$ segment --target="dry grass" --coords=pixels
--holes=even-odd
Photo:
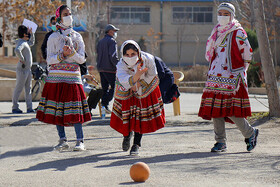
[[[199,66],[187,67],[182,67],[178,68],[178,67],[169,68],[173,71],[179,71],[183,72],[184,76],[184,80],[182,81],[206,81],[206,77],[208,70],[208,66],[197,65]]]

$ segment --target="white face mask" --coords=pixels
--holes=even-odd
[[[129,67],[133,67],[137,62],[138,60],[138,56],[136,55],[132,57],[128,57],[124,56],[123,59],[128,65]]]
[[[229,23],[230,21],[230,16],[218,16],[217,21],[218,19],[218,23],[222,26],[223,26]]]
[[[67,16],[63,17],[63,25],[67,27],[72,26],[72,24],[73,20],[72,15]]]
[[[117,37],[117,32],[114,32],[114,34],[113,38],[116,39]]]

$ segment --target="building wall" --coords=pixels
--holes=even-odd
[[[181,56],[180,65],[194,64],[194,59],[196,64],[207,63],[204,57],[205,49],[205,44],[208,37],[214,25],[213,23],[209,24],[184,24],[184,25],[172,23],[172,6],[214,6],[212,2],[202,2],[198,3],[192,2],[163,2],[162,7],[162,41],[159,46],[153,47],[157,41],[153,38],[156,34],[152,36],[148,36],[147,34],[150,29],[153,29],[155,33],[160,33],[160,21],[161,2],[129,2],[113,2],[112,6],[150,6],[150,24],[142,25],[132,25],[116,24],[120,29],[117,40],[119,45],[124,41],[128,39],[132,39],[138,42],[142,35],[144,36],[147,46],[147,52],[148,52],[161,57],[167,64],[172,65],[179,65],[179,55],[178,53],[179,49],[178,45],[181,40]],[[213,7],[213,22],[216,16],[216,11],[215,7]],[[181,31],[183,34],[178,41],[178,31]]]

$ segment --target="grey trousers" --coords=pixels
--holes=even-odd
[[[225,123],[225,119],[223,118],[213,118],[214,126],[215,140],[219,143],[225,143],[226,141]],[[244,137],[247,138],[251,137],[253,135],[254,131],[253,127],[251,126],[245,118],[229,117],[237,126],[238,128],[241,132]]]
[[[19,67],[17,67],[16,72],[16,87],[15,87],[12,100],[13,104],[12,109],[18,109],[19,107],[19,102],[18,104],[19,97],[23,89],[24,87],[25,89],[25,98],[27,109],[27,110],[32,109],[32,98],[31,91],[32,81],[32,77],[31,68],[27,69]]]

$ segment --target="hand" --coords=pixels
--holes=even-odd
[[[140,85],[141,86],[139,82],[137,82],[132,88],[131,86],[131,90],[135,92],[139,89]]]
[[[28,29],[27,33],[32,33],[32,28],[27,27],[29,28]]]
[[[90,75],[84,75],[85,78],[91,80],[89,81],[93,81],[93,77]]]
[[[63,48],[63,56],[65,57],[69,56],[72,52],[72,50],[70,46],[65,45]]]
[[[139,63],[137,67],[137,72],[136,73],[133,77],[133,81],[136,82],[140,79],[141,75],[148,71],[148,68],[147,67],[142,69],[141,65]]]

